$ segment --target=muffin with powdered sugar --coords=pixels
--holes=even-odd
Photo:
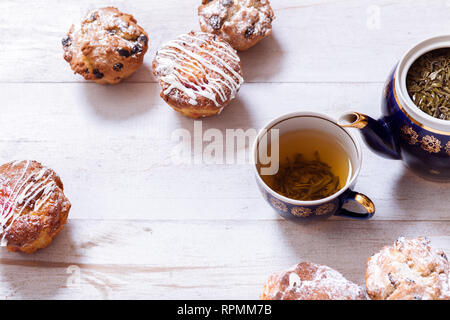
[[[234,48],[239,51],[243,51],[248,49],[272,33],[272,22],[275,17],[272,9],[269,0],[203,0],[198,12],[202,31],[216,34],[220,36]]]
[[[270,276],[264,287],[261,299],[266,300],[367,300],[366,295],[363,288],[348,280],[341,274],[337,271],[329,267],[308,262],[302,262],[290,269],[281,273]]]
[[[142,27],[139,26],[133,16],[120,12],[117,8],[111,7],[107,7],[90,11],[79,25],[73,25],[66,37],[63,38],[62,42],[65,60],[69,63],[73,71],[81,75],[87,80],[91,80],[101,84],[116,84],[129,77],[142,65],[145,54],[148,48],[148,36]]]
[[[449,283],[449,263],[447,257],[443,251],[433,249],[428,239],[420,237],[415,239],[409,239],[402,237],[393,242],[393,246],[387,246],[377,253],[368,259],[366,273],[366,287],[368,295],[373,299],[380,300],[446,300],[450,299]]]

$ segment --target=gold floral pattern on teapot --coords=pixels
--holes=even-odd
[[[405,125],[400,129],[402,138],[410,145],[415,145],[420,142],[420,147],[425,151],[432,154],[435,153],[439,153],[442,149],[442,143],[439,139],[432,135],[426,135],[419,139],[419,134],[410,126]],[[450,156],[450,140],[445,146],[445,152]]]
[[[406,125],[404,125],[401,129],[403,139],[409,143],[410,145],[414,145],[418,143],[419,142],[418,138],[419,136],[417,132],[411,127]]]
[[[441,141],[436,138],[435,137],[430,135],[425,135],[421,140],[421,145],[422,149],[430,153],[438,153],[441,149]]]

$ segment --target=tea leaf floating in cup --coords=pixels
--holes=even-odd
[[[336,137],[327,132],[314,129],[297,129],[282,134],[279,138],[279,156],[274,158],[277,163],[277,171],[269,175],[259,175],[270,189],[277,193],[293,200],[308,201],[313,201],[329,197],[345,187],[352,176],[353,168],[349,155],[341,143]],[[272,149],[270,144],[268,150]]]
[[[425,54],[415,61],[408,72],[407,79],[407,87],[409,95],[416,105],[423,111],[433,117],[444,120],[450,120],[450,48],[445,48],[431,51]]]
[[[274,178],[274,183],[273,187],[275,191],[286,197],[297,200],[309,201],[323,199],[337,192],[340,188],[339,177],[334,175],[329,165],[321,161],[319,152],[315,151],[314,160],[307,161],[302,154],[296,154],[293,161],[287,159],[285,163],[280,165],[280,169]]]

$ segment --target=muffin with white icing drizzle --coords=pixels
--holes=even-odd
[[[148,36],[144,29],[137,24],[137,22],[132,15],[126,14],[113,7],[107,7],[90,11],[80,25],[73,25],[66,37],[63,38],[62,42],[65,60],[69,63],[74,72],[80,74],[87,80],[91,80],[101,84],[116,84],[129,77],[142,65],[145,54],[148,48]]]
[[[420,237],[415,239],[409,239],[402,237],[393,242],[393,246],[387,246],[367,260],[366,287],[368,294],[372,299],[379,300],[450,300],[450,266],[447,257],[443,251],[433,249],[428,239]]]
[[[353,283],[345,278],[337,271],[326,266],[307,262],[303,262],[284,272],[270,276],[264,287],[261,297],[262,300],[366,300],[367,298],[363,288]]]
[[[19,251],[27,253],[32,253],[39,249],[47,247],[66,223],[71,204],[63,192],[63,185],[60,178],[52,169],[42,166],[39,162],[27,160],[11,162],[0,166],[0,230],[1,246],[6,246],[9,251]]]
[[[153,72],[161,84],[161,97],[175,110],[186,116],[193,118],[207,117],[220,113],[225,106],[235,97],[243,81],[240,59],[235,50],[218,36],[212,34],[200,32],[192,32],[180,36],[175,40],[168,42],[157,52],[153,62]]]
[[[203,0],[201,5],[198,10],[201,29],[202,31],[217,34],[232,45],[232,47],[239,51],[243,51],[248,49],[264,38],[269,36],[272,31],[272,22],[275,17],[272,9],[269,0]]]

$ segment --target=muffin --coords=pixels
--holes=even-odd
[[[132,15],[126,14],[113,7],[107,7],[90,11],[79,26],[72,25],[70,30],[66,37],[63,38],[62,42],[64,53],[64,58],[70,65],[73,71],[81,75],[87,80],[92,80],[101,84],[116,84],[132,75],[143,63],[144,56],[148,48],[148,36],[144,29],[138,25],[136,21]]]
[[[270,276],[264,287],[261,297],[262,300],[366,300],[367,298],[363,289],[357,285],[344,278],[340,273],[335,270],[323,265],[319,265],[308,262],[303,262],[288,270],[281,273]]]
[[[201,5],[198,10],[200,22],[201,30],[205,32],[213,33],[220,36],[234,48],[239,51],[243,51],[248,49],[264,38],[270,35],[272,31],[272,22],[274,18],[274,13],[270,5],[269,0],[203,0]]]
[[[159,80],[161,88],[161,97],[175,110],[186,116],[193,118],[207,117],[220,113],[223,109],[236,95],[243,81],[240,59],[233,48],[216,35],[200,32],[192,32],[180,36],[175,40],[168,42],[157,52],[153,62],[153,70],[155,77]]]
[[[409,239],[402,237],[393,242],[393,246],[386,246],[379,252],[368,259],[366,273],[366,289],[370,298],[377,300],[446,300],[450,299],[449,285],[449,263],[445,253],[441,251],[433,250],[430,245],[430,241],[425,238]]]
[[[0,166],[0,234],[2,247],[6,245],[8,251],[20,251],[26,253],[32,253],[39,249],[47,247],[66,223],[71,204],[64,194],[63,185],[59,177],[52,169],[42,166],[39,162],[27,160],[12,162]]]

